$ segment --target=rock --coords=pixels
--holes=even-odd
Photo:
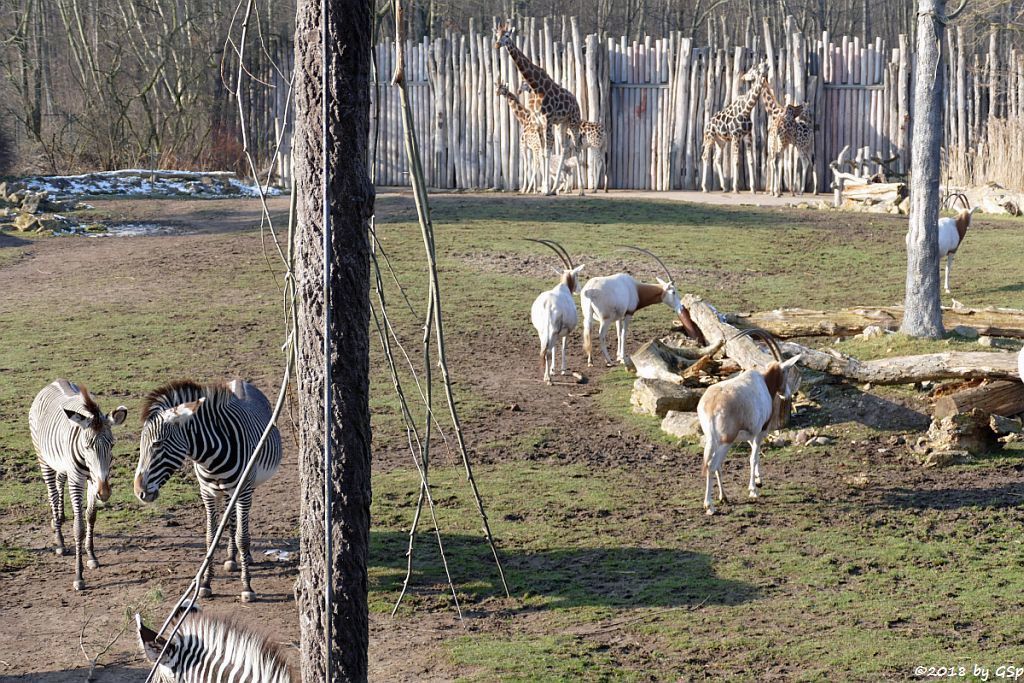
[[[22,232],[26,232],[36,230],[38,229],[38,220],[36,216],[28,213],[19,213],[16,217],[13,224],[15,229]]]
[[[43,215],[36,218],[37,224],[36,231],[39,232],[49,231],[54,232],[62,230],[69,227],[65,222],[53,215]]]
[[[867,325],[859,335],[856,335],[857,338],[864,339],[869,339],[884,336],[885,331],[882,327],[875,325]]]
[[[698,417],[695,412],[682,412],[673,410],[669,410],[662,421],[661,425],[661,429],[668,434],[681,438],[700,436],[702,432]]]
[[[1012,419],[994,414],[990,416],[989,425],[993,432],[999,435],[1003,435],[1020,433],[1024,427],[1020,418]]]
[[[813,431],[806,429],[800,429],[793,436],[793,443],[796,445],[803,446],[808,444],[816,435]]]
[[[976,339],[979,337],[979,333],[977,329],[966,325],[959,325],[953,328],[952,333],[966,339]]]
[[[844,478],[844,482],[849,486],[856,488],[865,488],[869,483],[869,477],[867,473],[860,473],[851,475]]]
[[[682,412],[694,410],[705,388],[690,388],[662,380],[639,378],[635,381],[630,403],[634,406],[634,413],[649,414],[664,417],[670,409]]]
[[[824,436],[816,436],[808,441],[806,445],[813,446],[825,446],[829,445],[834,442],[831,438]]]
[[[945,467],[957,464],[963,464],[971,461],[970,455],[967,451],[957,450],[945,450],[943,451],[934,451],[927,454],[921,463],[925,468],[936,467]]]
[[[939,419],[933,419],[926,436],[930,450],[937,452],[965,451],[973,456],[999,450],[1001,445],[997,440],[996,435],[989,426],[989,415],[975,408],[969,412],[956,414]]]
[[[988,347],[992,347],[994,345],[994,341],[992,337],[987,335],[982,335],[978,337],[977,342],[980,346]]]
[[[35,214],[39,211],[46,198],[45,193],[27,193],[21,204],[22,212]]]
[[[792,443],[791,439],[781,432],[777,434],[771,434],[767,436],[763,444],[765,448],[784,448],[788,446]]]

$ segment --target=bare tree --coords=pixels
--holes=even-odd
[[[297,369],[300,411],[299,428],[301,506],[300,519],[302,565],[297,585],[302,647],[303,681],[365,681],[367,677],[368,617],[366,567],[369,537],[370,482],[369,357],[369,219],[373,211],[374,191],[367,174],[368,162],[372,4],[362,0],[326,0],[327,118],[322,118],[321,0],[300,0],[296,15],[296,110],[294,148],[295,190],[297,194],[299,337]],[[333,555],[325,572],[324,446],[334,455],[330,478]],[[324,261],[323,148],[326,156],[329,225],[328,262]],[[325,638],[325,591],[331,591],[330,644]],[[329,424],[325,425],[325,380],[330,408]],[[325,310],[325,265],[330,275]],[[325,321],[330,351],[325,360]]]
[[[943,100],[942,57],[945,23],[945,0],[918,0],[917,49],[914,110],[912,126],[911,192],[910,223],[907,242],[907,267],[905,312],[900,331],[914,337],[939,338],[944,335],[941,310],[938,268],[938,227],[940,164],[940,150],[942,142],[942,104]]]

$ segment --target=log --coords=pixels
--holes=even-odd
[[[934,404],[932,413],[934,418],[941,418],[977,409],[989,415],[1009,416],[1024,412],[1024,383],[1013,380],[997,380],[941,397]]]
[[[721,348],[721,344],[701,349],[690,347],[676,348],[657,338],[640,347],[631,357],[638,377],[652,379],[662,380],[678,384],[683,382],[686,378],[697,376],[701,369],[705,369],[712,363],[711,358]]]
[[[904,183],[872,183],[867,179],[863,179],[867,184],[852,186],[847,185],[842,192],[842,199],[848,201],[879,203],[887,203],[897,205],[909,196],[908,189]]]
[[[850,336],[861,333],[866,326],[873,325],[892,330],[898,329],[903,316],[903,308],[899,306],[883,307],[859,307],[843,309],[834,312],[796,308],[768,311],[736,316],[743,327],[760,327],[781,338],[824,336]],[[943,307],[943,323],[946,329],[953,329],[959,326],[973,327],[981,335],[996,337],[1024,338],[1024,310],[992,307],[977,309],[962,307]]]
[[[935,380],[988,378],[997,379],[1009,379],[1018,377],[1016,354],[1004,352],[952,352],[888,358],[869,361],[861,361],[833,350],[827,352],[815,350],[793,342],[785,342],[780,345],[784,352],[792,354],[801,353],[800,364],[814,370],[856,381],[881,385],[904,384]]]
[[[742,331],[722,319],[717,311],[698,296],[686,293],[682,298],[683,305],[687,308],[693,321],[700,329],[709,345],[724,341],[725,355],[737,361],[744,370],[766,367],[774,359],[770,352],[762,349],[754,340],[748,337],[734,338]]]

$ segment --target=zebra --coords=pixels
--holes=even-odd
[[[145,626],[140,615],[135,615],[136,627],[140,645],[149,662],[155,662],[160,652],[165,651],[160,660],[157,680],[169,683],[213,683],[221,681],[234,681],[238,683],[298,683],[299,679],[293,675],[286,662],[285,654],[279,646],[240,626],[235,620],[214,618],[195,612],[189,612],[170,643]]]
[[[73,588],[80,591],[84,589],[82,548],[84,540],[90,570],[100,567],[93,547],[93,534],[96,515],[96,499],[107,501],[112,493],[109,481],[114,440],[110,427],[124,423],[129,411],[123,404],[106,416],[85,387],[79,387],[65,379],[58,379],[43,388],[32,402],[29,413],[29,427],[38,462],[48,491],[57,555],[62,557],[66,553],[62,531],[64,519],[64,486],[68,484],[74,516],[76,571]],[[82,521],[82,500],[88,487],[86,523]]]
[[[271,407],[266,397],[252,384],[237,379],[227,383],[202,386],[192,381],[172,382],[150,393],[143,403],[139,461],[134,478],[134,492],[143,503],[157,500],[160,488],[188,457],[192,460],[206,514],[206,548],[212,543],[220,508],[238,486],[242,489],[228,528],[228,560],[223,564],[226,571],[240,570],[243,603],[256,600],[250,584],[249,566],[252,561],[250,551],[249,516],[254,488],[268,480],[277,470],[281,460],[281,442],[278,428],[273,428],[246,481],[238,479],[272,415]],[[213,574],[212,562],[201,581],[199,597],[212,597],[210,584]]]

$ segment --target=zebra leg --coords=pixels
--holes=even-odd
[[[48,492],[48,496],[52,514],[51,525],[54,532],[56,547],[55,551],[57,556],[63,556],[66,552],[62,531],[62,525],[64,521],[63,490],[63,478],[54,470],[45,464],[39,463]]]
[[[224,562],[224,570],[230,572],[238,571],[238,566],[236,560],[237,547],[236,540],[236,517],[233,515],[229,518],[227,532],[228,559]]]
[[[85,539],[86,550],[88,558],[87,565],[90,569],[96,569],[100,566],[94,551],[94,528],[96,517],[96,507],[95,503],[96,499],[95,491],[90,489],[88,494],[87,503],[86,528]]]
[[[206,525],[206,547],[208,552],[213,540],[216,525],[217,509],[217,498],[215,493],[211,492],[207,492],[201,488],[201,497],[206,513],[207,524]],[[212,596],[211,582],[213,577],[213,562],[210,562],[204,575],[201,580],[198,595],[202,598],[207,598]]]
[[[83,561],[82,554],[85,532],[82,505],[82,501],[85,485],[85,481],[71,479],[69,483],[70,494],[74,518],[75,550],[75,578],[73,586],[75,590],[83,590],[85,586],[83,575]]]
[[[238,549],[240,565],[242,587],[241,602],[251,602],[256,600],[257,596],[251,587],[249,569],[251,561],[249,527],[249,516],[252,499],[252,488],[239,497],[236,507],[236,537],[235,541]]]

